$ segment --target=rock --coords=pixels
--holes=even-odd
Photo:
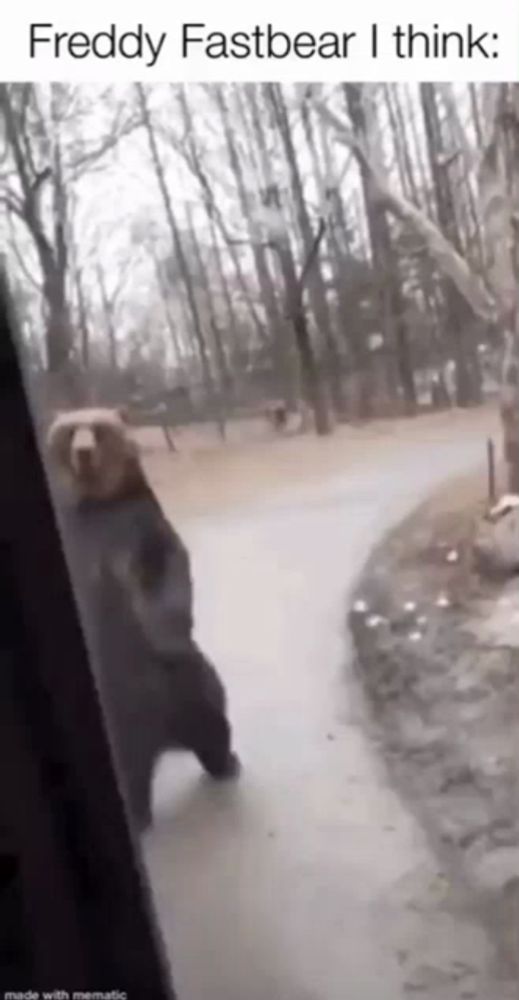
[[[482,572],[492,572],[515,573],[519,567],[519,497],[513,496],[505,496],[482,518],[477,527],[474,548]]]
[[[468,764],[454,764],[447,768],[440,786],[441,791],[445,792],[451,789],[465,785],[471,785],[475,784],[475,776],[473,771]]]
[[[479,890],[492,892],[501,891],[514,880],[519,880],[519,845],[515,847],[501,847],[486,853],[471,865],[469,873]]]
[[[407,991],[413,993],[422,993],[426,991],[440,989],[452,984],[454,980],[453,975],[447,970],[438,966],[424,965],[417,969],[412,978],[408,979],[404,986]]]
[[[417,716],[413,716],[409,715],[407,718],[403,715],[401,725],[401,739],[407,750],[418,750],[434,748],[440,746],[445,734],[445,730],[440,727],[431,728]]]

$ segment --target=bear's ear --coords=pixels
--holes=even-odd
[[[47,429],[50,430],[58,423],[65,414],[66,411],[60,408],[54,408],[47,414],[46,425]]]
[[[53,445],[58,432],[59,422],[63,415],[63,411],[55,409],[49,412],[47,415],[46,421],[42,429],[43,437],[47,449],[50,449]]]

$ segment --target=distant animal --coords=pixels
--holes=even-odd
[[[55,483],[58,513],[92,658],[120,776],[130,812],[141,831],[152,822],[152,781],[154,765],[162,752],[170,748],[191,750],[213,779],[235,778],[241,767],[233,749],[225,689],[217,672],[193,639],[193,589],[189,555],[184,543],[166,518],[146,477],[123,414],[113,409],[78,409],[57,415],[50,425],[47,442],[51,481]]]
[[[264,414],[269,424],[275,432],[280,433],[287,429],[289,417],[289,411],[287,405],[281,401],[275,401],[267,403],[264,409]]]

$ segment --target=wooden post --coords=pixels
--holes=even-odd
[[[487,457],[488,479],[488,499],[490,504],[494,505],[497,499],[496,492],[495,460],[495,448],[493,440],[489,438],[487,441]]]
[[[167,444],[168,450],[171,452],[177,452],[174,439],[171,433],[171,430],[168,424],[165,422],[161,424],[163,433]]]

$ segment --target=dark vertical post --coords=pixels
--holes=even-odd
[[[493,440],[489,438],[487,441],[487,457],[488,479],[488,499],[490,504],[494,505],[497,498],[495,467],[495,448]]]

